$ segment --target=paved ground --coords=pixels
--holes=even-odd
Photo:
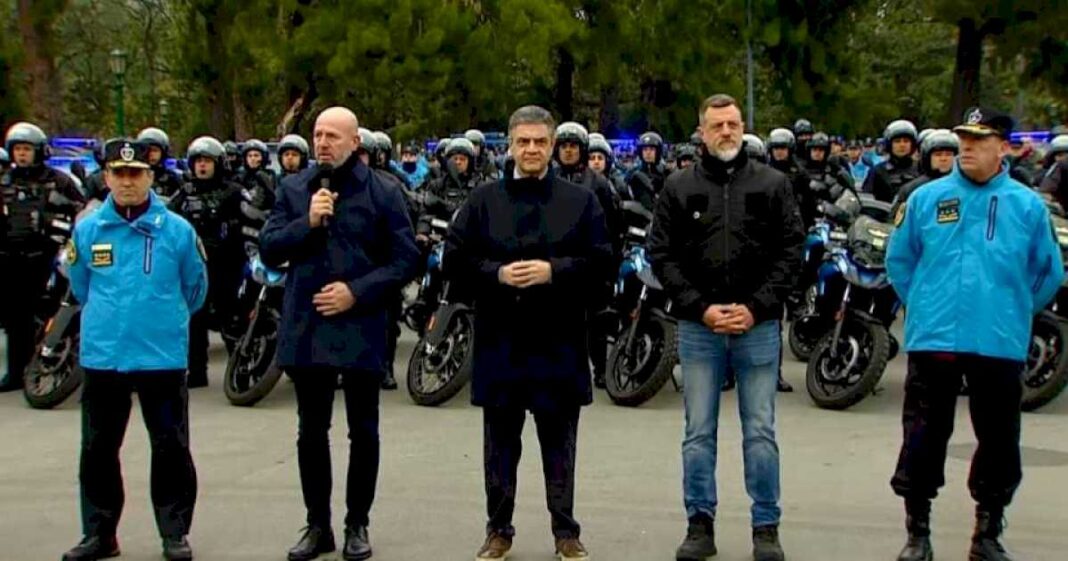
[[[785,514],[782,537],[790,561],[858,561],[894,559],[902,541],[902,511],[887,484],[897,452],[904,363],[899,359],[889,368],[882,393],[845,412],[826,412],[813,407],[804,392],[781,396],[779,410]],[[225,358],[218,347],[213,357],[213,387],[193,391],[191,409],[194,450],[201,485],[192,540],[199,560],[283,559],[304,524],[295,453],[295,403],[292,385],[283,381],[269,398],[253,409],[229,407],[218,384]],[[372,538],[377,560],[470,560],[483,534],[480,411],[468,405],[466,393],[440,409],[412,406],[403,389],[383,396],[382,429],[384,448],[378,499],[373,514]],[[626,409],[612,406],[602,394],[582,415],[577,514],[584,527],[584,540],[595,559],[618,561],[670,560],[686,528],[681,505],[680,439],[683,423],[681,400],[669,387],[644,408]],[[79,538],[77,494],[78,406],[74,398],[55,411],[31,411],[17,394],[0,394],[0,561],[54,560]],[[1025,481],[1009,514],[1007,541],[1022,561],[1063,561],[1068,550],[1068,484],[1068,397],[1042,411],[1025,417]],[[723,409],[720,456],[721,509],[717,529],[722,561],[749,560],[748,502],[741,479],[740,438],[734,396],[728,393]],[[947,472],[949,485],[935,508],[935,546],[940,560],[965,560],[972,513],[964,482],[974,439],[962,406]],[[147,493],[147,439],[135,412],[124,451],[128,506],[119,532],[125,559],[154,560],[160,556]],[[553,556],[534,431],[527,426],[528,454],[522,465],[514,561],[549,561]],[[788,359],[785,375],[799,389],[803,388],[803,365]],[[333,439],[342,443],[345,433],[339,401]],[[407,333],[399,351],[404,367],[413,341]],[[335,492],[335,527],[342,524],[342,497]],[[342,446],[334,449],[335,466],[344,466]],[[339,491],[344,471],[334,468]]]

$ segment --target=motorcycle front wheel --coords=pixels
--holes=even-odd
[[[1031,344],[1023,381],[1023,397],[1021,406],[1023,411],[1033,411],[1055,400],[1068,384],[1068,353],[1065,346],[1068,341],[1068,322],[1046,313],[1037,316],[1033,323]]]
[[[808,362],[806,374],[806,387],[811,398],[818,407],[835,410],[844,410],[856,404],[872,393],[882,376],[887,365],[890,352],[889,334],[883,325],[855,318],[847,318],[836,342],[833,329],[817,343]],[[832,357],[832,348],[838,352]]]
[[[243,336],[236,341],[228,358],[223,384],[225,396],[232,405],[247,407],[255,405],[269,394],[282,376],[283,372],[276,361],[277,327],[277,319],[272,318],[256,318],[257,324],[248,335]]]
[[[446,334],[438,344],[432,346],[427,342],[428,332],[421,336],[414,349],[408,365],[407,378],[407,390],[413,402],[422,406],[435,406],[445,403],[459,393],[471,378],[473,367],[473,346],[474,332],[471,314],[456,314]]]
[[[644,317],[636,320],[639,324],[632,340],[626,344],[631,324],[626,324],[617,336],[609,354],[605,382],[608,395],[616,405],[636,407],[654,397],[671,377],[674,367],[678,361],[677,350],[677,326],[667,318],[653,317]]]
[[[28,404],[34,409],[51,409],[61,404],[73,394],[82,383],[84,372],[79,363],[78,352],[80,336],[76,333],[63,338],[59,344],[47,350],[43,345],[39,346],[24,374],[23,395]]]

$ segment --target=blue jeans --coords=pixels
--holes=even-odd
[[[686,417],[685,436],[682,447],[684,478],[684,498],[688,519],[700,513],[715,517],[718,502],[715,476],[717,459],[717,434],[721,388],[729,364],[736,376],[739,410],[743,435],[743,457],[746,489],[753,502],[751,509],[752,527],[758,527],[778,524],[781,517],[779,452],[775,434],[775,409],[781,340],[780,322],[775,321],[762,322],[740,336],[717,335],[701,323],[679,321],[679,352],[683,376]]]

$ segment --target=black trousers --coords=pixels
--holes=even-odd
[[[488,517],[487,532],[494,531],[508,537],[514,536],[515,530],[512,524],[518,480],[518,466],[522,451],[522,432],[526,417],[526,410],[517,408],[488,408],[483,409],[484,419],[484,462]],[[547,503],[551,518],[552,532],[556,538],[579,538],[581,527],[573,516],[577,434],[579,411],[578,406],[564,410],[534,413],[541,453]]]
[[[402,321],[403,299],[403,295],[399,290],[396,294],[391,295],[387,309],[387,331],[386,366],[388,375],[392,377],[397,345],[397,342],[401,334],[400,321]]]
[[[188,397],[184,370],[119,373],[113,371],[86,370],[82,401],[82,442],[80,463],[81,511],[84,535],[89,536],[115,536],[124,503],[124,492],[119,453],[123,442],[130,415],[133,393],[137,392],[145,425],[149,432],[151,449],[151,494],[157,526],[162,537],[180,537],[188,534],[192,521],[197,491],[197,477],[189,446]]]
[[[50,254],[38,251],[25,255],[10,253],[0,256],[4,278],[0,280],[0,324],[4,328],[7,339],[7,378],[0,382],[14,386],[21,386],[23,373],[30,362],[35,351],[37,328],[35,317],[42,300],[50,273],[54,252]]]
[[[221,332],[238,323],[239,304],[237,294],[241,279],[241,268],[244,257],[241,252],[229,247],[210,249],[207,264],[209,280],[208,294],[204,306],[190,317],[190,338],[188,354],[189,381],[206,383],[207,379],[209,359],[209,332],[213,330]]]
[[[970,388],[969,409],[978,447],[973,457],[968,484],[972,496],[979,505],[993,509],[1003,508],[1009,504],[1022,479],[1020,443],[1023,363],[971,355],[940,353],[910,353],[903,416],[904,441],[891,485],[896,494],[908,500],[931,500],[945,483],[944,470],[948,442],[953,431],[955,408],[963,378]]]
[[[287,370],[294,380],[297,399],[299,423],[297,445],[301,484],[309,525],[327,528],[331,525],[332,472],[329,437],[334,400],[339,370],[331,368],[295,368]],[[379,428],[379,395],[382,373],[357,370],[341,370],[348,428],[349,448],[349,461],[346,486],[347,515],[344,521],[347,527],[369,525],[369,514],[374,498],[378,474],[380,449]]]

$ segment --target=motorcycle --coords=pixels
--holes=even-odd
[[[245,272],[245,277],[239,290],[239,301],[258,287],[256,298],[243,332],[232,343],[224,376],[224,393],[231,404],[237,406],[253,406],[270,393],[283,374],[276,357],[277,340],[281,317],[280,312],[286,276],[285,272],[270,268],[263,264],[257,252],[250,252],[249,259]]]
[[[81,306],[74,297],[68,281],[68,248],[60,247],[45,292],[45,297],[39,316],[41,324],[37,337],[38,344],[32,359],[24,372],[23,395],[28,404],[34,409],[52,409],[65,401],[79,388],[85,375],[79,361],[80,329],[80,316]],[[72,232],[73,221],[70,216],[60,213],[53,216],[49,221],[47,230],[52,240],[62,245],[69,239]],[[50,196],[49,205],[56,207],[70,207],[73,203],[54,191]],[[84,212],[91,212],[97,205],[93,205]]]
[[[1068,321],[1063,314],[1063,310],[1068,310],[1068,280],[1066,280],[1049,306],[1033,319],[1031,342],[1023,380],[1023,395],[1021,407],[1023,411],[1033,411],[1051,402],[1059,396],[1068,384],[1068,325]],[[1068,220],[1059,209],[1052,209],[1051,222],[1062,253],[1068,264]]]
[[[818,292],[818,272],[828,250],[846,241],[847,235],[843,228],[853,220],[858,209],[852,202],[856,197],[847,191],[834,206],[821,205],[821,215],[809,231],[803,246],[803,258],[799,283],[800,291],[791,298],[789,315],[791,319],[787,340],[792,354],[800,361],[807,362],[813,349],[821,336],[826,332],[826,322],[821,321],[816,309],[816,303]]]
[[[626,236],[627,247],[614,290],[618,330],[611,339],[605,381],[607,393],[615,404],[625,406],[638,406],[655,396],[672,376],[677,360],[677,325],[670,315],[671,303],[653,272],[644,248],[648,225],[652,222],[652,214],[639,203],[627,200],[622,207],[630,225],[636,221],[645,226],[629,225]]]
[[[409,360],[407,375],[407,390],[414,403],[424,406],[440,405],[457,395],[471,378],[473,363],[474,319],[471,306],[455,298],[451,281],[443,275],[445,235],[449,227],[449,221],[435,218],[430,221],[431,231],[429,237],[434,243],[427,259],[426,271],[421,281],[416,302],[404,311],[405,321],[421,335]]]
[[[841,410],[851,407],[875,391],[888,363],[896,353],[896,341],[890,336],[890,328],[901,306],[889,280],[885,267],[885,253],[893,227],[861,215],[852,223],[844,246],[831,248],[819,270],[816,315],[823,318],[833,318],[831,329],[816,344],[807,365],[806,387],[811,398],[821,408]]]

